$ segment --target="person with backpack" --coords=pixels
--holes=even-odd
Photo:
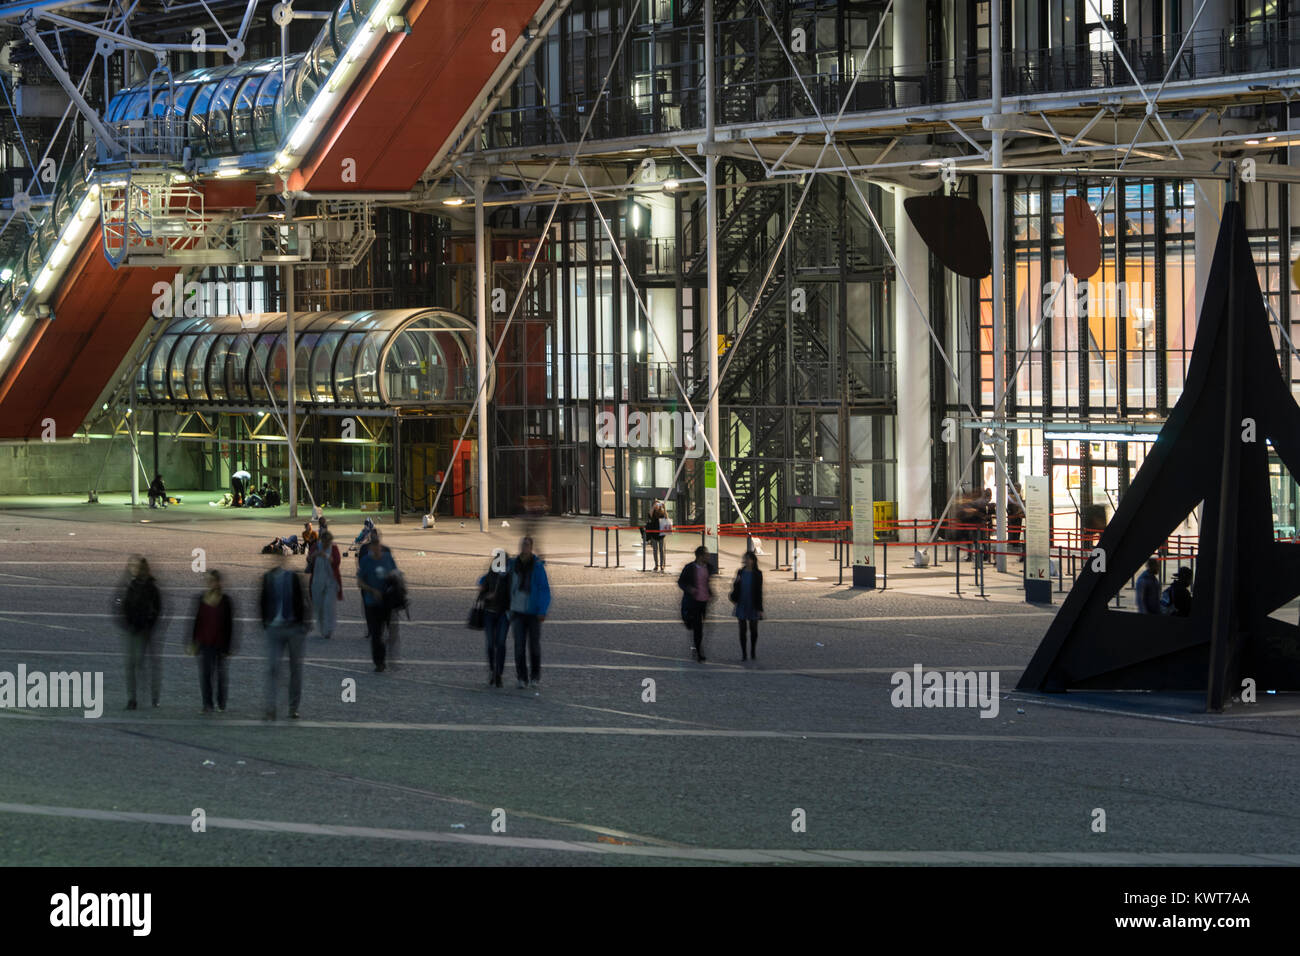
[[[137,693],[138,682],[147,666],[153,708],[159,707],[162,670],[162,650],[163,638],[154,634],[161,615],[162,605],[160,591],[145,558],[137,555],[128,561],[128,580],[117,602],[119,619],[123,629],[126,662],[127,710],[138,710]]]
[[[661,573],[664,569],[664,526],[667,522],[667,513],[664,504],[656,499],[644,527],[644,536],[646,543],[650,546],[654,562],[654,571]]]
[[[1178,569],[1173,583],[1165,589],[1160,600],[1160,608],[1162,613],[1170,616],[1181,617],[1190,617],[1192,595],[1190,589],[1193,578],[1193,573],[1190,568],[1183,566]]]
[[[386,578],[397,569],[390,549],[382,544],[378,530],[372,527],[367,544],[358,556],[356,579],[362,593],[365,618],[376,672],[383,672],[386,668],[387,649],[385,642],[385,634],[392,616],[385,596]]]
[[[271,567],[262,577],[260,592],[260,613],[266,636],[268,668],[265,719],[272,721],[276,720],[279,677],[282,659],[286,648],[290,659],[289,695],[289,717],[298,720],[302,689],[303,662],[306,628],[303,592],[299,576],[286,567],[286,555],[281,552],[272,556]]]
[[[1153,557],[1148,560],[1144,570],[1138,577],[1135,583],[1135,602],[1138,613],[1146,614],[1161,614],[1161,593],[1159,577],[1159,560]]]
[[[533,552],[533,537],[525,536],[521,541],[520,552],[508,565],[510,603],[509,612],[514,631],[514,641],[517,688],[524,689],[531,683],[536,689],[540,684],[540,628],[548,612],[551,598],[548,577],[542,559]]]
[[[509,615],[511,599],[511,578],[510,573],[493,570],[498,558],[495,554],[488,570],[478,581],[479,590],[477,599],[483,611],[483,624],[488,670],[488,686],[498,688],[502,687],[507,637],[510,624]]]
[[[343,595],[340,571],[341,557],[339,549],[333,542],[333,535],[327,530],[322,532],[309,558],[310,576],[310,591],[315,625],[321,636],[327,639],[331,637],[337,623],[337,606]]]
[[[703,625],[708,606],[714,596],[709,583],[713,572],[709,562],[709,552],[703,545],[695,549],[695,560],[685,565],[679,575],[678,585],[683,593],[681,609],[683,621],[692,632],[693,642],[693,652],[697,661],[701,663],[707,661],[702,652]]]
[[[737,572],[730,594],[730,600],[735,606],[733,612],[738,621],[742,660],[756,659],[757,623],[763,616],[762,573],[758,566],[757,555],[751,550],[744,554],[741,567]],[[749,655],[746,655],[746,629],[749,633]]]
[[[223,592],[221,576],[218,570],[210,569],[206,576],[207,589],[198,598],[190,639],[190,650],[197,655],[198,661],[203,713],[213,713],[214,703],[217,711],[224,712],[227,704],[228,673],[227,660],[233,649],[233,607],[230,597]]]

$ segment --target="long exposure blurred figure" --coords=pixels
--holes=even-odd
[[[163,637],[154,635],[162,609],[161,595],[145,558],[137,555],[128,561],[128,580],[118,601],[119,620],[123,628],[128,702],[126,709],[135,710],[138,706],[137,690],[138,682],[147,668],[152,706],[156,708],[160,700]]]
[[[210,714],[215,709],[224,713],[228,698],[228,671],[227,660],[233,649],[233,607],[230,597],[223,592],[220,572],[214,569],[207,572],[206,579],[207,588],[198,600],[191,635],[191,645],[197,655],[203,711]]]
[[[543,560],[533,552],[534,541],[530,535],[521,539],[520,554],[509,563],[510,615],[514,630],[514,642],[517,684],[518,689],[526,688],[530,682],[536,689],[540,684],[540,628],[548,612],[551,599],[549,583]]]
[[[267,720],[276,720],[279,677],[282,659],[287,648],[290,662],[289,691],[289,717],[298,719],[301,700],[305,636],[303,591],[298,576],[287,568],[285,555],[280,553],[272,556],[272,566],[262,577],[260,603],[262,620],[266,635],[268,666],[265,716]]]
[[[315,625],[322,638],[330,638],[336,628],[338,603],[342,598],[342,588],[340,571],[341,555],[330,531],[326,530],[321,533],[309,562],[311,572],[310,587]]]

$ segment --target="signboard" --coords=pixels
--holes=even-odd
[[[1025,507],[1024,529],[1025,545],[1025,578],[1026,600],[1035,603],[1050,603],[1051,587],[1050,542],[1050,479],[1045,476],[1027,476],[1023,483],[1023,499]]]
[[[704,489],[705,533],[704,544],[711,556],[710,562],[715,571],[717,570],[717,556],[719,548],[718,528],[720,513],[720,507],[717,465],[715,461],[706,461],[704,465],[705,473]]]
[[[874,500],[870,466],[855,466],[851,473],[853,552],[853,587],[875,588],[874,549]]]

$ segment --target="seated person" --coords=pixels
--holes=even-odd
[[[276,507],[281,504],[281,500],[279,492],[273,488],[264,488],[262,507]]]
[[[156,474],[148,489],[149,508],[167,507],[167,499],[164,482],[160,474]]]

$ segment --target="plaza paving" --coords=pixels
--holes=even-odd
[[[775,862],[1300,863],[1300,819],[1288,772],[1300,754],[1300,702],[1279,696],[1211,718],[1194,698],[1097,695],[1042,697],[1013,690],[1054,609],[1024,606],[1008,578],[987,598],[953,596],[951,574],[899,573],[889,591],[867,593],[836,585],[828,547],[813,546],[803,581],[765,567],[766,607],[757,663],[742,665],[725,591],[741,542],[724,542],[724,577],[706,640],[707,664],[690,661],[674,574],[694,542],[674,544],[668,575],[641,574],[639,551],[622,555],[627,568],[589,568],[587,521],[548,518],[534,529],[553,584],[554,604],[543,629],[543,689],[525,691],[487,688],[481,634],[463,626],[474,588],[494,546],[514,548],[523,523],[481,534],[475,522],[443,519],[430,531],[383,516],[380,525],[411,585],[412,620],[403,622],[400,666],[374,674],[355,588],[349,582],[335,639],[308,638],[302,720],[261,721],[264,658],[254,590],[268,560],[257,552],[271,535],[297,530],[286,512],[231,512],[207,507],[207,496],[188,494],[183,505],[162,512],[128,508],[111,495],[95,506],[62,499],[0,501],[0,671],[103,670],[106,702],[100,719],[53,710],[0,710],[0,864],[669,864]],[[127,555],[146,554],[164,591],[167,614],[163,693],[160,708],[126,713],[122,658],[109,610]],[[202,716],[195,665],[182,648],[201,578],[192,568],[195,548],[225,573],[238,620],[228,713]],[[891,674],[919,663],[929,670],[995,670],[1001,680],[996,718],[974,710],[893,708]],[[355,514],[337,514],[330,522],[345,545],[361,523]],[[1096,807],[1106,810],[1106,833],[1091,832]],[[356,702],[341,699],[346,678],[356,680]],[[190,827],[198,808],[206,815],[206,833]],[[805,832],[792,829],[796,809],[806,816]],[[643,700],[646,679],[654,680],[655,701]]]

